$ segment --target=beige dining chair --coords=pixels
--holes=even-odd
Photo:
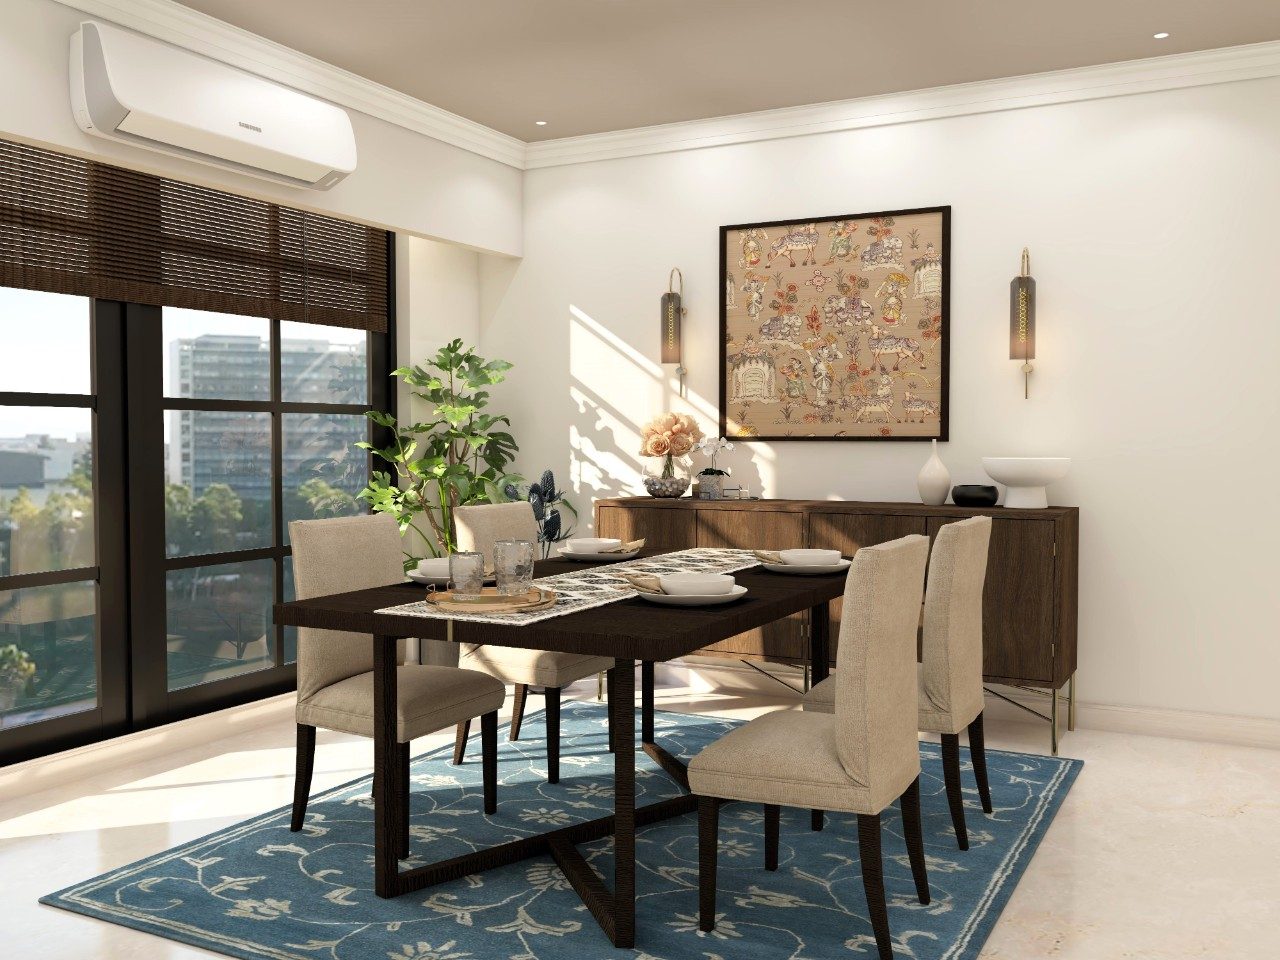
[[[916,634],[928,548],[927,537],[916,535],[858,550],[847,576],[837,658],[835,712],[777,711],[749,721],[703,749],[688,765],[689,789],[699,797],[700,929],[709,932],[715,928],[718,808],[721,801],[745,801],[765,805],[765,870],[778,869],[780,806],[840,811],[857,815],[863,883],[880,959],[890,960],[892,952],[882,871],[880,814],[896,800],[900,800],[904,834],[919,903],[930,903],[920,821],[919,794],[920,760],[916,729]]]
[[[974,517],[942,526],[936,536],[930,556],[923,615],[922,663],[918,665],[918,730],[940,735],[945,787],[959,849],[969,849],[960,776],[959,734],[967,728],[973,768],[983,812],[992,813],[984,747],[982,666],[983,656],[982,604],[992,520],[987,517]],[[805,710],[830,713],[834,709],[836,678],[831,676],[808,691],[801,702]],[[821,828],[821,813],[814,812],[813,827]]]
[[[373,649],[370,635],[299,627],[297,646],[297,764],[291,830],[297,832],[303,827],[312,776],[317,726],[369,738],[374,736]],[[398,583],[404,580],[402,543],[397,523],[390,515],[381,514],[293,522],[289,524],[296,598],[305,599]],[[505,699],[505,686],[492,677],[471,670],[442,666],[402,665],[397,667],[397,701],[398,778],[407,796],[411,741],[478,716],[482,719],[484,766],[484,800],[486,814],[496,812],[497,714]],[[397,825],[399,856],[407,856],[409,802],[404,803],[404,821]],[[404,661],[405,641],[399,641],[398,660]]]
[[[594,674],[607,672],[613,668],[612,659],[552,651],[524,649],[491,645],[462,644],[458,666],[484,673],[514,687],[515,693],[509,740],[518,741],[527,698],[531,687],[542,687],[545,693],[548,779],[551,784],[559,782],[560,716],[561,688]],[[531,504],[522,502],[463,506],[454,509],[457,549],[482,553],[487,567],[492,565],[494,544],[499,540],[518,539],[538,543],[538,528]],[[463,763],[469,730],[469,721],[457,725],[454,764]]]

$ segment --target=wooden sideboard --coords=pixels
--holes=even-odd
[[[994,518],[984,598],[984,675],[988,682],[1059,690],[1075,674],[1077,658],[1078,507],[1063,507],[1029,510],[842,501],[759,500],[753,501],[626,498],[599,500],[594,503],[595,536],[647,539],[646,547],[673,550],[698,546],[773,549],[796,547],[836,548],[849,557],[860,547],[917,533],[932,538],[943,524],[980,514]],[[704,654],[803,665],[806,654],[807,618],[799,616],[706,648]],[[833,608],[831,658],[834,663],[838,642],[839,602]]]

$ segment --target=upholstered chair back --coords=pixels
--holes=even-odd
[[[296,598],[306,599],[402,582],[404,578],[402,542],[397,523],[391,515],[381,514],[290,522],[289,527]],[[299,627],[297,657],[298,700],[304,700],[328,685],[373,670],[373,650],[369,635]],[[403,660],[403,640],[399,656]]]
[[[846,582],[837,655],[835,718],[838,756],[847,775],[869,790],[872,803],[878,808],[894,801],[920,773],[917,733],[917,700],[916,639],[929,542],[925,536],[913,535],[857,551]]]
[[[496,541],[510,539],[527,540],[536,544],[538,540],[538,526],[530,503],[521,501],[507,503],[463,506],[455,508],[454,515],[456,541],[459,550],[481,552],[487,565],[493,565],[493,546]]]
[[[983,655],[982,605],[992,521],[989,517],[973,517],[942,526],[936,536],[931,555],[924,605],[923,642],[924,709],[951,718],[953,729],[944,732],[958,732],[969,724],[983,709],[982,671]]]

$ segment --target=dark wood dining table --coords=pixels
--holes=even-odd
[[[747,595],[726,605],[670,608],[631,598],[526,625],[504,625],[377,613],[381,609],[420,600],[424,588],[409,582],[274,605],[277,624],[372,634],[374,659],[374,702],[375,891],[386,899],[540,855],[551,855],[615,947],[633,947],[635,942],[636,828],[696,810],[696,799],[689,794],[685,764],[655,741],[653,664],[693,654],[707,646],[802,611],[810,610],[810,660],[814,684],[827,677],[831,601],[843,596],[846,574],[799,576],[771,573],[758,566],[733,573]],[[614,733],[614,814],[533,835],[433,864],[400,870],[397,854],[403,842],[403,811],[409,800],[397,775],[396,698],[396,640],[407,637],[556,651],[614,658],[608,710]],[[684,795],[636,808],[635,802],[635,662],[642,665],[641,748],[685,789]],[[614,876],[611,890],[594,872],[576,846],[612,835],[614,839]],[[536,563],[536,577],[584,570],[588,564],[555,559]]]

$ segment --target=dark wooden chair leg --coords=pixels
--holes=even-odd
[[[717,854],[718,848],[718,799],[711,797],[698,797],[699,823],[699,923],[701,931],[708,932],[714,930],[716,917]]]
[[[614,681],[615,677],[613,667],[606,671],[606,696],[609,703],[612,703],[614,698]],[[608,712],[608,748],[611,753],[615,751],[615,736],[613,714],[612,708]]]
[[[987,773],[983,719],[981,711],[968,727],[968,735],[970,752],[976,781],[984,813],[991,814],[993,810]]]
[[[778,867],[780,815],[780,806],[765,804],[764,809],[764,818],[765,870],[770,871],[776,871]]]
[[[513,711],[509,731],[509,742],[518,742],[529,689],[527,684],[515,685],[513,701]]]
[[[858,829],[862,876],[869,914],[874,933],[880,960],[892,960],[893,951],[888,922],[887,908],[883,882],[883,870],[881,852],[881,824],[879,815],[860,815],[858,817]]]
[[[925,856],[922,837],[920,802],[920,784],[918,776],[900,798],[904,834],[919,902],[925,905],[929,904],[931,899],[927,875]]]
[[[958,846],[960,850],[967,850],[969,846],[968,842],[960,777],[959,756],[959,738],[957,734],[942,734],[941,739],[941,748],[945,787]]]
[[[816,832],[824,830],[824,811],[815,809],[811,810],[811,830]]]
[[[481,716],[483,789],[484,810],[487,815],[496,814],[497,774],[497,733],[498,715],[495,710]]]
[[[548,782],[555,785],[559,781],[560,735],[560,688],[548,687],[545,691],[546,704],[545,713],[547,748]]]
[[[290,830],[295,833],[301,830],[305,818],[313,772],[316,735],[316,727],[298,724],[296,731],[296,761],[295,786]]]
[[[397,856],[401,859],[406,859],[409,855],[410,792],[410,744],[406,742],[398,744],[397,755],[398,774],[397,779],[398,789],[403,790],[403,801],[401,805],[401,816],[397,825]]]
[[[464,758],[469,735],[470,723],[470,719],[456,724],[455,744],[453,756],[453,765],[460,765],[464,762]]]

